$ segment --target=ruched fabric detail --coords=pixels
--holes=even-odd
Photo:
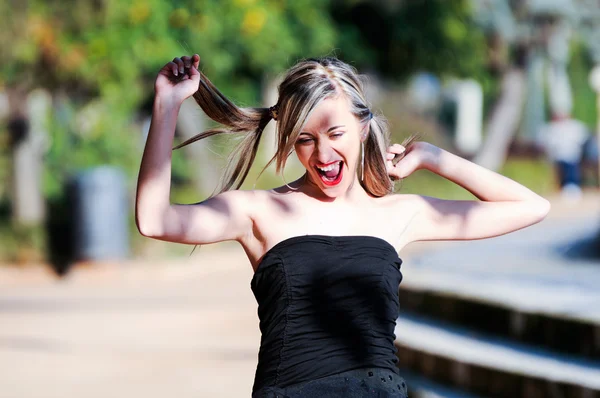
[[[383,239],[367,236],[338,236],[306,235],[284,240],[269,250],[263,258],[251,282],[251,287],[258,303],[258,313],[262,335],[253,391],[266,387],[283,387],[356,369],[369,368],[383,368],[397,373],[394,327],[398,312],[398,287],[402,279],[400,268],[401,262],[394,248]]]

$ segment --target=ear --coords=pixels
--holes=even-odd
[[[367,139],[370,129],[369,123],[367,123],[363,128],[361,131],[360,136],[361,142],[363,142]]]

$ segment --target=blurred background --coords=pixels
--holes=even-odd
[[[395,143],[417,132],[422,138],[520,182],[551,200],[554,208],[546,221],[529,229],[485,242],[417,244],[403,252],[405,278],[401,288],[401,315],[396,332],[399,361],[414,396],[463,396],[584,397],[600,396],[600,259],[600,212],[598,138],[600,134],[600,4],[598,0],[80,0],[0,1],[0,174],[0,397],[87,396],[249,396],[260,338],[255,303],[249,288],[251,269],[240,248],[227,243],[198,248],[148,240],[137,233],[132,212],[136,179],[151,116],[154,80],[159,69],[176,56],[199,53],[202,71],[228,96],[241,106],[271,106],[277,102],[276,88],[283,72],[301,58],[334,55],[355,66],[368,77],[368,95],[374,107],[389,119]],[[192,144],[173,153],[172,202],[195,203],[214,193],[235,140],[216,137]],[[281,178],[271,169],[258,174],[276,150],[272,123],[263,139],[255,165],[244,185],[244,189],[277,187],[302,175],[301,165],[292,161]],[[427,171],[420,171],[398,185],[398,191],[456,199],[473,198],[467,191]],[[213,125],[196,105],[188,100],[183,106],[175,133],[178,143]]]

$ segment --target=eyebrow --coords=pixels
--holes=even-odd
[[[328,129],[326,133],[328,133],[332,131],[341,127],[345,127],[345,125],[336,125],[338,126],[333,126]],[[300,132],[300,136],[302,134],[311,134],[308,132],[302,131],[304,132]]]

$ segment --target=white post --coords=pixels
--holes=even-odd
[[[521,136],[530,141],[534,141],[538,139],[537,135],[541,128],[546,122],[546,117],[544,105],[544,77],[546,58],[540,49],[534,49],[530,56],[530,60],[527,67],[526,96],[525,108],[523,115],[524,121],[521,127]]]
[[[563,20],[551,35],[547,45],[547,50],[549,62],[546,75],[550,107],[553,114],[570,115],[573,107],[573,97],[567,69],[569,58],[570,29]]]
[[[8,118],[10,111],[8,96],[5,92],[1,91],[0,92],[0,120],[4,120],[4,119]]]
[[[17,143],[13,150],[13,216],[16,223],[23,225],[38,225],[43,222],[45,214],[45,207],[42,189],[43,154],[46,148],[48,139],[47,128],[48,113],[50,109],[52,101],[50,94],[43,90],[35,90],[28,95],[25,104],[26,110],[25,114],[29,125],[24,127],[24,139]]]
[[[464,80],[458,84],[456,96],[457,104],[457,114],[455,132],[455,144],[458,150],[463,154],[469,156],[474,155],[480,148],[482,141],[483,96],[483,92],[479,83],[473,80]]]

